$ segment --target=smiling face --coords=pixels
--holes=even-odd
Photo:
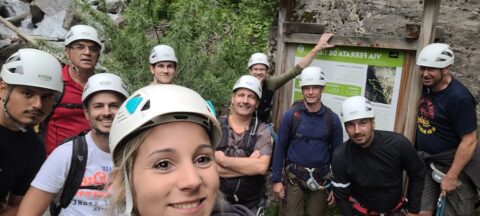
[[[260,80],[262,82],[266,79],[267,75],[267,73],[268,67],[266,65],[262,64],[255,64],[250,67],[249,70],[250,75],[254,76]]]
[[[89,71],[93,72],[98,61],[100,54],[101,47],[97,44],[91,41],[85,40],[80,40],[72,43],[65,47],[65,54],[74,66],[80,70],[85,71]]]
[[[167,216],[176,215],[209,216],[215,203],[219,186],[219,179],[214,160],[214,153],[206,130],[197,124],[186,122],[173,122],[156,126],[150,130],[138,150],[133,167],[132,179],[134,199],[134,205],[138,214],[144,216],[163,215]]]
[[[171,61],[161,61],[154,64],[150,65],[150,72],[154,75],[154,79],[157,84],[173,84],[176,72],[176,67],[175,62]]]
[[[10,86],[14,88],[13,89],[10,95],[7,104],[7,108],[8,114],[22,125],[35,125],[44,120],[50,112],[52,108],[55,103],[55,98],[56,92],[52,90],[28,86]],[[2,98],[2,107],[8,94],[9,86],[5,82],[1,81],[0,84],[0,98]]]
[[[243,116],[251,116],[257,108],[258,102],[259,101],[257,95],[252,91],[248,89],[244,88],[240,88],[235,91],[231,99],[232,106],[232,110],[235,114]]]
[[[422,81],[424,86],[429,88],[433,90],[433,91],[437,91],[442,89],[449,83],[444,79],[447,79],[447,69],[443,69],[430,67],[420,66],[420,70]]]
[[[109,91],[101,91],[89,97],[88,102],[87,108],[85,110],[85,114],[86,118],[89,122],[90,126],[100,133],[105,134],[109,134],[112,123],[114,117],[121,105],[123,101],[122,97],[117,93]]]

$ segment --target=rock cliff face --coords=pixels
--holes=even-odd
[[[326,31],[331,31],[341,35],[347,35],[387,37],[392,36],[405,37],[405,24],[421,24],[423,5],[423,0],[317,0],[313,1],[307,0],[296,0],[294,8],[293,22],[318,23],[326,25]],[[472,0],[441,0],[441,6],[438,18],[438,25],[443,31],[443,36],[440,42],[450,44],[455,53],[455,63],[452,69],[454,77],[459,80],[470,89],[477,101],[480,101],[480,53],[480,1]],[[480,106],[477,106],[477,119],[480,120]]]

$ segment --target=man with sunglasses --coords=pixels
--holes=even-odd
[[[89,77],[93,75],[95,71],[95,67],[99,59],[102,46],[96,29],[90,26],[84,25],[74,25],[69,31],[65,39],[65,47],[64,51],[69,63],[63,66],[62,73],[64,85],[64,90],[59,102],[55,108],[52,114],[42,126],[42,132],[47,154],[48,155],[66,138],[76,135],[89,128],[89,124],[85,118],[81,102],[81,98],[84,87]]]

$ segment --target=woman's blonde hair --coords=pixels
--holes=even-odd
[[[108,215],[119,215],[124,212],[125,208],[126,200],[126,185],[125,181],[127,177],[130,183],[131,181],[131,173],[133,170],[133,164],[136,158],[139,147],[143,143],[150,132],[152,128],[150,128],[129,139],[119,151],[114,155],[112,155],[114,163],[119,165],[115,166],[110,174],[109,183],[109,187],[112,192],[110,199],[110,205],[107,211]]]

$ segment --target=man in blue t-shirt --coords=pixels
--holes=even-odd
[[[475,154],[477,143],[477,134],[476,101],[468,89],[450,75],[450,67],[454,61],[454,54],[447,44],[434,43],[427,46],[421,50],[416,62],[419,65],[424,88],[420,99],[418,117],[417,115],[416,146],[430,168],[425,178],[425,185],[422,197],[422,205],[420,215],[432,215],[437,203],[437,198],[446,196],[445,209],[445,215],[473,215],[476,188],[472,181],[477,181],[464,170]]]
[[[279,142],[275,147],[272,165],[273,172],[272,173],[273,191],[275,195],[283,200],[283,215],[294,216],[304,216],[304,202],[307,203],[307,207],[308,215],[326,215],[327,205],[327,201],[333,201],[333,194],[327,192],[323,186],[329,186],[325,183],[331,176],[331,171],[330,166],[333,150],[342,143],[343,132],[339,117],[321,102],[321,96],[326,84],[324,73],[317,67],[306,67],[301,74],[301,81],[300,85],[302,89],[303,101],[295,103],[284,115],[280,123],[279,138]],[[308,201],[304,200],[306,194],[308,194]],[[286,173],[284,177],[282,173]]]

